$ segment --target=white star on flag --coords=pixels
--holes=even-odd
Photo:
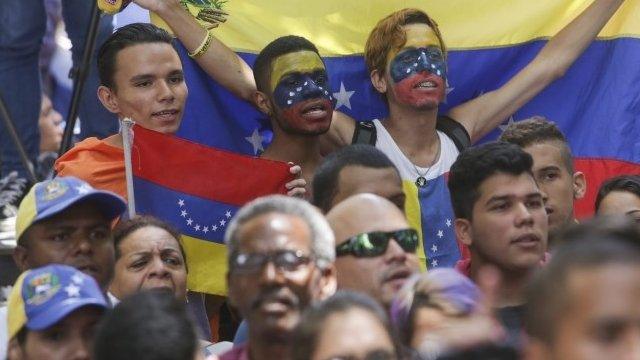
[[[346,91],[345,87],[343,82],[341,82],[340,91],[333,94],[337,102],[335,108],[336,110],[343,106],[348,107],[346,108],[351,109],[350,99],[356,91]]]
[[[184,206],[184,201],[183,199],[179,199],[178,204],[181,208],[182,207]]]
[[[205,226],[202,231],[206,234],[209,230],[207,226]]]
[[[181,217],[185,217],[187,216],[187,212],[186,210],[182,210],[181,213]]]
[[[74,274],[71,279],[73,283],[78,284],[82,284],[84,280],[84,278],[78,274]]]
[[[438,260],[434,259],[431,263],[432,267],[437,267],[438,265]]]
[[[193,222],[194,221],[190,218],[188,219],[187,220],[187,225],[189,225],[190,226]]]
[[[221,226],[225,226],[226,222],[224,219],[223,220],[219,220],[221,221],[219,222]]]
[[[77,190],[78,194],[85,194],[89,193],[92,189],[88,184],[83,184],[77,187],[76,188],[76,192]]]
[[[435,244],[431,247],[432,252],[435,252],[433,253],[437,252],[438,248]]]
[[[212,229],[214,232],[217,231],[218,227],[216,225],[212,225]]]
[[[449,227],[450,227],[452,223],[451,220],[452,219],[447,219],[446,222],[446,226]]]
[[[514,117],[512,116],[510,116],[506,124],[500,125],[498,126],[503,133],[507,128],[509,126],[515,122]]]
[[[264,151],[264,148],[262,144],[263,140],[263,138],[260,134],[258,130],[258,128],[255,128],[251,136],[247,137],[245,137],[245,140],[252,144],[253,148],[254,154],[258,155],[258,151]]]
[[[444,236],[443,231],[444,230],[438,230],[437,236],[440,238],[442,238]]]
[[[76,297],[80,296],[80,287],[72,283],[65,287],[64,289],[67,293],[67,296],[70,297]]]
[[[201,230],[200,229],[200,225],[199,224],[195,224],[197,225],[193,228],[197,231]]]
[[[225,214],[226,217],[229,218],[231,217],[231,212],[229,211],[228,210]]]

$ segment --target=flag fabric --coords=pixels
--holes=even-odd
[[[133,182],[137,214],[153,215],[171,224],[181,233],[188,266],[188,290],[216,294],[226,294],[225,276],[227,267],[226,248],[223,241],[225,231],[231,219],[243,204],[258,197],[278,193],[286,193],[285,184],[293,178],[286,163],[257,158],[212,148],[177,137],[156,132],[136,125],[134,129],[134,140],[132,148],[132,167],[134,178]]]
[[[466,0],[377,0],[357,1],[327,0],[316,2],[293,0],[183,0],[196,17],[206,7],[223,9],[229,14],[227,21],[214,30],[214,34],[252,65],[259,50],[276,37],[289,34],[304,36],[316,44],[327,65],[337,109],[359,120],[383,119],[387,111],[380,97],[371,86],[362,55],[368,34],[378,20],[398,9],[412,7],[423,9],[437,21],[449,50],[448,63],[449,85],[447,102],[440,109],[444,115],[450,108],[501,86],[533,59],[548,39],[583,11],[592,2],[587,0],[500,0],[488,1]],[[596,191],[603,179],[621,173],[640,173],[640,92],[637,85],[640,80],[640,0],[627,0],[593,43],[562,78],[550,86],[512,116],[504,124],[536,116],[543,116],[557,123],[569,140],[578,169],[586,173],[588,181],[587,195],[576,207],[578,217],[591,216]],[[246,154],[256,154],[270,143],[271,135],[267,119],[247,103],[235,97],[213,81],[188,57],[184,48],[180,48],[190,92],[184,123],[178,134],[194,141]],[[420,230],[425,243],[420,254],[431,266],[429,247],[453,241],[447,222],[453,214],[446,211],[434,220],[423,215],[430,211],[430,203],[419,202],[408,206],[408,220]],[[412,181],[405,181],[404,187],[409,195],[419,193]],[[497,129],[484,140],[496,139],[502,129]],[[439,182],[444,188],[446,172],[439,175]]]

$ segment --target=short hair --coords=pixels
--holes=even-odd
[[[97,63],[99,77],[101,85],[105,86],[115,90],[114,76],[116,71],[116,59],[118,52],[131,46],[147,43],[166,43],[173,46],[173,38],[167,31],[152,24],[146,23],[134,23],[122,27],[118,29],[103,43],[98,52]]]
[[[316,263],[321,267],[327,266],[335,261],[335,237],[328,223],[320,211],[304,200],[282,195],[271,195],[265,197],[259,198],[248,203],[240,209],[229,225],[224,237],[228,252],[229,269],[231,266],[231,262],[233,258],[238,252],[239,242],[238,233],[242,226],[249,221],[259,216],[272,213],[295,216],[303,220],[307,225],[311,233],[311,244],[312,252],[316,259]]]
[[[293,347],[293,360],[305,360],[311,358],[317,348],[318,342],[322,334],[322,330],[326,321],[330,316],[338,314],[343,314],[351,310],[356,309],[361,310],[371,315],[380,323],[395,346],[398,353],[398,346],[385,310],[374,300],[365,294],[354,292],[341,290],[329,298],[321,302],[314,303],[307,308],[303,314],[294,333],[293,343],[297,345]]]
[[[437,24],[427,13],[421,10],[413,8],[405,8],[389,15],[378,22],[369,35],[365,45],[365,50],[364,57],[369,73],[375,70],[381,75],[385,74],[387,57],[391,49],[403,47],[406,42],[406,34],[402,27],[411,24],[425,24],[432,28],[438,39],[442,51],[446,62],[446,48],[441,34]]]
[[[119,246],[126,237],[137,230],[147,227],[156,227],[164,230],[172,236],[177,242],[179,246],[179,249],[185,261],[185,268],[186,266],[186,254],[183,247],[181,233],[169,224],[159,219],[149,215],[138,215],[131,219],[120,221],[114,229],[113,234],[115,253],[115,258],[116,262],[122,255]]]
[[[479,288],[466,276],[454,269],[448,268],[440,268],[412,276],[405,284],[393,300],[390,311],[391,319],[399,333],[400,339],[405,345],[409,345],[414,334],[415,316],[418,310],[425,307],[437,309],[450,316],[462,316],[469,315],[477,309],[481,296]]]
[[[516,176],[525,173],[531,174],[531,170],[533,162],[532,157],[516,145],[504,142],[491,142],[475,147],[469,148],[462,152],[452,166],[449,173],[448,186],[455,215],[459,218],[472,219],[472,210],[475,203],[480,197],[479,188],[484,181],[497,173],[502,173]]]
[[[339,190],[339,176],[342,170],[348,166],[360,166],[377,169],[386,168],[392,168],[399,174],[396,167],[386,154],[373,146],[365,144],[354,144],[343,148],[327,156],[316,170],[313,180],[313,198],[312,203],[326,213],[330,210],[332,201]]]
[[[511,123],[500,136],[498,140],[515,144],[523,148],[533,145],[549,141],[555,141],[561,143],[561,155],[566,168],[570,174],[573,174],[574,168],[571,150],[565,136],[555,123],[541,116],[535,116],[528,119]]]
[[[640,230],[634,222],[623,217],[618,217],[613,224],[611,218],[596,218],[582,224],[574,225],[559,235],[562,242],[552,256],[550,261],[534,278],[527,290],[527,310],[525,318],[525,327],[528,334],[532,337],[549,344],[553,342],[557,324],[572,302],[568,287],[569,276],[576,271],[594,271],[599,267],[614,264],[625,264],[640,266]]]
[[[595,211],[598,211],[602,200],[612,191],[619,191],[628,192],[633,194],[640,198],[640,175],[623,175],[611,178],[602,183],[598,191],[595,202]]]
[[[184,301],[177,300],[170,291],[156,289],[138,293],[126,298],[113,309],[102,321],[98,329],[94,343],[94,359],[99,360],[132,359],[147,360],[193,359],[199,349],[198,341],[195,328],[187,313]]]
[[[292,35],[288,35],[277,38],[267,45],[258,55],[254,63],[253,71],[257,89],[262,92],[267,92],[269,81],[270,71],[270,67],[274,59],[280,56],[291,53],[306,50],[316,52],[319,56],[319,52],[316,46],[310,41],[303,37]]]

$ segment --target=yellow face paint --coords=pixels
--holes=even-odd
[[[270,90],[274,91],[281,79],[291,73],[312,73],[319,70],[325,71],[325,67],[318,54],[312,51],[303,50],[279,56],[271,63],[270,84]]]
[[[426,24],[411,24],[403,26],[406,36],[406,43],[400,48],[391,50],[387,57],[387,64],[389,64],[399,52],[406,48],[425,48],[433,46],[440,48],[440,43],[434,30]]]

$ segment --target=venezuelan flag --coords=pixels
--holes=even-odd
[[[152,214],[170,223],[181,232],[188,265],[188,289],[194,291],[222,295],[226,293],[226,283],[225,276],[227,268],[226,248],[223,242],[224,233],[231,218],[243,204],[258,197],[276,193],[286,193],[285,183],[291,180],[288,164],[251,157],[212,148],[176,137],[155,132],[136,125],[134,129],[134,143],[132,149],[132,162],[136,208],[139,214]]]
[[[449,101],[440,108],[444,115],[450,108],[501,86],[533,59],[549,38],[555,34],[585,9],[592,2],[587,0],[498,0],[488,1],[466,0],[379,0],[357,1],[327,0],[314,2],[294,0],[231,0],[225,1],[201,0],[189,6],[195,16],[205,6],[219,7],[229,13],[228,21],[214,30],[214,34],[252,64],[259,50],[278,36],[294,34],[306,37],[317,45],[326,62],[338,109],[359,120],[369,120],[386,116],[386,107],[371,86],[362,55],[368,34],[378,20],[398,9],[411,7],[422,8],[437,21],[449,50]],[[640,173],[640,92],[637,85],[640,79],[640,0],[627,0],[601,33],[566,74],[514,114],[506,123],[541,115],[556,122],[567,136],[576,159],[577,168],[585,172],[589,183],[587,196],[577,204],[577,215],[582,217],[591,215],[595,192],[603,179],[619,173]],[[266,119],[248,104],[236,98],[209,79],[181,49],[190,91],[185,120],[179,134],[192,140],[243,153],[253,154],[268,144],[271,136]],[[407,211],[411,223],[420,230],[425,243],[420,253],[430,266],[452,265],[459,256],[450,222],[454,218],[450,207],[435,208],[420,201],[412,178],[403,184],[408,196]],[[437,185],[446,192],[446,172],[438,174]],[[486,138],[493,139],[500,134],[499,128]]]

